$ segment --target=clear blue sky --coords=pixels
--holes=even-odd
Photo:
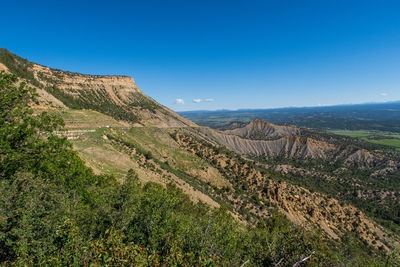
[[[1,25],[0,46],[32,61],[55,68],[91,74],[116,74],[132,76],[143,91],[161,103],[175,110],[260,108],[292,106],[307,106],[400,100],[400,1],[352,1],[348,0],[316,1],[299,0],[287,1],[220,1],[216,0],[156,1],[148,0],[134,1],[25,1],[12,0],[0,2],[0,21]],[[176,103],[176,99],[182,99],[185,103]],[[193,99],[201,99],[198,104]]]

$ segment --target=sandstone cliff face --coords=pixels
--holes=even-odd
[[[159,104],[151,98],[144,94],[135,83],[134,78],[123,76],[89,75],[68,72],[50,68],[30,62],[15,55],[4,49],[0,49],[0,60],[1,68],[7,71],[15,74],[24,80],[31,86],[36,88],[39,94],[39,105],[34,108],[56,108],[89,109],[101,112],[118,120],[127,122],[136,126],[181,127],[197,125],[182,117],[171,110]]]
[[[135,83],[133,78],[124,76],[106,76],[86,75],[75,73],[66,72],[58,70],[51,69],[47,67],[35,64],[32,64],[29,69],[31,70],[36,80],[37,80],[45,86],[52,86],[56,85],[61,90],[73,96],[83,96],[87,91],[91,90],[95,94],[100,94],[100,92],[106,92],[114,104],[125,104],[133,100],[131,96],[135,93],[142,93]]]

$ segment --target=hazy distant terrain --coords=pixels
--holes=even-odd
[[[379,103],[317,107],[287,108],[267,109],[254,109],[231,111],[227,110],[213,111],[193,111],[179,112],[179,114],[193,121],[198,124],[215,128],[223,128],[233,122],[241,122],[246,123],[254,119],[263,119],[281,125],[289,125],[299,127],[312,128],[328,130],[370,130],[400,133],[400,101],[395,102]]]

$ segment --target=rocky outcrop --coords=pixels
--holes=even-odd
[[[258,119],[252,121],[243,127],[223,131],[209,130],[208,135],[213,136],[216,141],[237,153],[258,156],[272,157],[279,156],[294,158],[307,158],[323,160],[342,160],[348,165],[358,164],[359,166],[370,167],[375,166],[382,160],[378,157],[365,149],[359,149],[350,146],[346,147],[333,144],[303,135],[302,129],[286,126],[280,126],[272,124],[263,120]]]
[[[337,149],[334,145],[312,139],[312,138],[289,135],[276,140],[253,140],[242,138],[238,136],[216,132],[214,132],[215,138],[237,153],[259,156],[276,156],[299,157],[308,157],[318,159],[326,159],[330,155],[334,154]]]
[[[40,82],[44,87],[53,86],[57,86],[58,89],[77,97],[84,97],[88,91],[94,91],[93,94],[100,94],[100,92],[105,92],[112,102],[116,104],[127,104],[133,100],[132,97],[135,93],[143,93],[137,86],[133,78],[125,76],[88,75],[85,75],[77,73],[66,72],[59,70],[52,69],[47,67],[36,64],[32,64],[29,68],[32,72],[36,80]]]
[[[295,127],[285,126],[281,126],[270,123],[264,120],[259,119],[255,119],[243,127],[239,127],[234,129],[224,131],[225,135],[226,134],[236,135],[248,139],[276,139],[290,134],[297,135],[301,133],[300,129]]]
[[[361,162],[365,163],[367,165],[373,165],[376,160],[376,157],[366,150],[364,149],[360,149],[348,156],[345,162],[345,163],[350,164]]]

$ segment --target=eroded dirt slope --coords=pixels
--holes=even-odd
[[[336,238],[347,231],[356,232],[359,236],[370,244],[378,247],[399,246],[398,240],[392,238],[391,234],[387,232],[371,220],[362,212],[353,206],[345,204],[340,204],[338,200],[332,198],[324,194],[315,192],[313,193],[302,187],[293,185],[289,183],[272,179],[270,175],[266,172],[257,168],[248,162],[207,143],[187,134],[175,133],[175,139],[180,145],[195,154],[215,165],[226,178],[229,179],[236,189],[240,191],[244,190],[251,198],[257,200],[250,203],[244,202],[241,198],[236,196],[235,191],[227,193],[227,197],[231,200],[236,209],[242,209],[243,205],[252,213],[259,216],[269,216],[265,209],[271,203],[274,205],[290,219],[295,223],[310,228],[317,226],[332,238]]]

